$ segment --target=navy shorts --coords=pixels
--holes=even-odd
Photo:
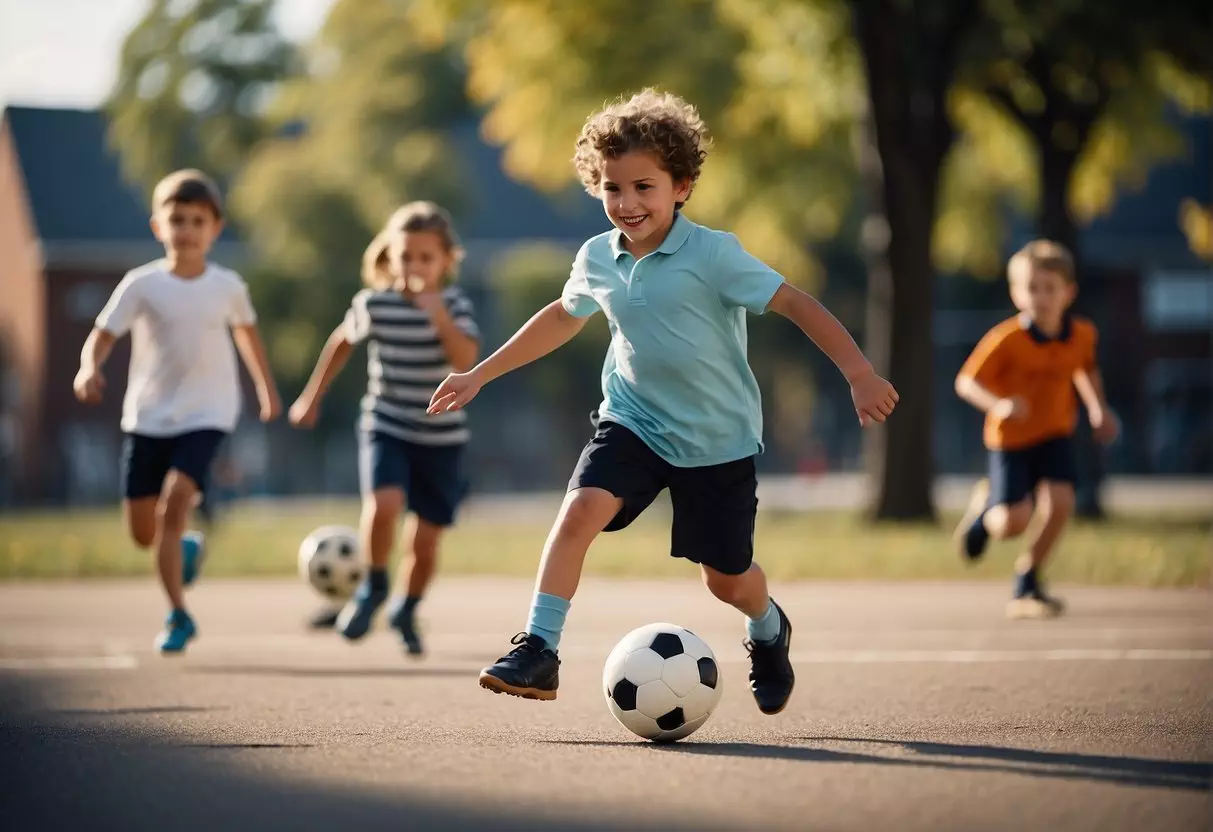
[[[595,434],[582,453],[569,484],[569,491],[587,486],[605,490],[623,500],[623,506],[604,531],[616,531],[627,527],[648,508],[662,490],[669,488],[672,505],[671,556],[684,558],[730,576],[745,573],[752,563],[757,502],[755,457],[702,467],[677,467],[662,459],[635,434],[617,423],[604,421],[597,424]]]
[[[134,433],[126,434],[123,446],[121,464],[122,493],[125,498],[132,500],[160,495],[169,470],[175,470],[189,477],[201,492],[206,492],[211,466],[226,433],[220,430],[206,429],[170,436],[150,436]]]
[[[443,528],[454,523],[458,508],[467,492],[467,484],[462,472],[463,445],[429,446],[413,443],[384,433],[359,431],[359,469],[361,490],[364,495],[381,488],[393,487],[402,489],[406,496],[407,508],[424,521]]]
[[[1075,484],[1077,479],[1076,469],[1070,437],[1060,437],[1043,441],[1029,447],[1012,450],[991,451],[989,457],[990,505],[1014,504],[1034,495],[1038,484],[1042,481],[1048,481]]]

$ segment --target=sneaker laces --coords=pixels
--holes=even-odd
[[[511,638],[511,644],[516,645],[508,654],[500,658],[498,661],[518,660],[528,655],[541,653],[542,648],[536,646],[531,640],[532,636],[526,632],[520,632]]]
[[[781,678],[787,675],[787,669],[778,640],[770,644],[757,643],[750,639],[746,639],[742,643],[750,657],[752,665],[749,677],[751,681],[761,676],[777,676]]]

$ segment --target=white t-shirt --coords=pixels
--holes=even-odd
[[[118,337],[131,332],[132,350],[121,424],[125,432],[156,436],[170,436],[203,429],[234,430],[241,407],[240,381],[230,327],[254,325],[256,318],[245,283],[236,272],[210,263],[203,274],[193,279],[175,276],[163,261],[153,261],[126,274],[95,321],[96,326]]]

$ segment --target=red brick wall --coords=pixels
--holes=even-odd
[[[15,487],[17,499],[35,496],[42,490],[43,470],[41,463],[41,426],[46,338],[43,285],[39,246],[26,196],[26,190],[7,123],[0,125],[0,295],[0,337],[9,367],[0,369],[0,377],[5,372],[14,373],[17,381],[18,403],[0,402],[0,407],[15,405],[18,427]]]

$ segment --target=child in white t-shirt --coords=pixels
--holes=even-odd
[[[281,409],[246,284],[237,273],[207,261],[207,254],[224,226],[220,193],[211,179],[198,170],[181,170],[166,177],[154,188],[151,230],[165,247],[166,257],[130,271],[119,283],[84,344],[73,390],[80,401],[93,405],[101,400],[106,384],[101,369],[117,339],[130,332],[132,349],[121,423],[125,438],[122,460],[124,509],[132,539],[141,547],[155,546],[160,578],[172,610],[155,644],[162,653],[181,653],[197,630],[185,607],[183,589],[195,579],[202,556],[201,535],[186,532],[187,516],[206,487],[209,469],[222,439],[235,428],[242,402],[233,339],[255,383],[262,422],[274,419]]]

